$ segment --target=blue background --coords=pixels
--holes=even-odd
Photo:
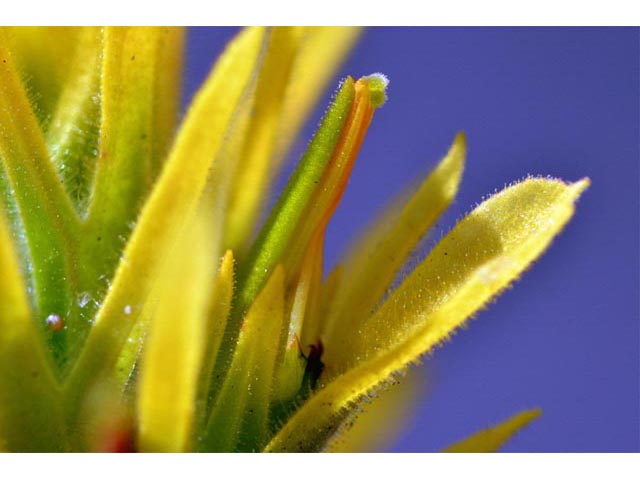
[[[341,204],[327,232],[327,258],[330,266],[357,232],[394,194],[428,172],[447,149],[456,131],[466,130],[469,146],[467,166],[457,200],[430,236],[436,240],[487,194],[529,174],[549,175],[569,180],[590,176],[592,184],[579,203],[576,216],[548,251],[520,281],[426,361],[423,370],[429,384],[408,426],[392,447],[397,451],[433,451],[527,407],[542,406],[545,414],[510,443],[505,451],[638,451],[640,418],[639,297],[639,50],[639,29],[547,28],[376,28],[368,30],[336,78],[382,71],[391,78],[388,103],[376,115]],[[192,96],[235,28],[191,29],[186,67],[185,99]],[[312,134],[328,96],[311,120],[297,147],[298,154]]]

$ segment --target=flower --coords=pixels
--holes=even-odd
[[[467,149],[464,134],[458,134],[444,159],[406,202],[397,202],[360,239],[336,269],[323,279],[324,230],[337,206],[375,110],[386,101],[387,78],[380,74],[344,80],[307,150],[264,223],[259,222],[272,179],[317,95],[358,34],[351,28],[247,28],[226,49],[192,103],[179,129],[177,123],[183,31],[177,28],[12,29],[0,33],[0,143],[3,213],[0,227],[0,447],[14,451],[316,451],[334,447],[364,401],[396,382],[399,373],[442,341],[509,284],[544,251],[574,213],[574,203],[589,181],[568,184],[556,179],[528,178],[487,199],[457,224],[397,288],[391,287],[407,256],[456,195]],[[531,409],[453,446],[449,450],[493,450],[540,413]]]

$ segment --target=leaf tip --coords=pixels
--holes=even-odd
[[[465,152],[466,152],[467,146],[467,142],[466,133],[463,131],[458,131],[454,139],[453,145],[459,148]]]
[[[467,142],[466,135],[464,131],[459,131],[456,135],[452,144],[448,156],[453,160],[451,160],[456,166],[457,173],[458,177],[461,177],[467,153]]]
[[[574,183],[569,186],[571,192],[574,200],[580,197],[583,192],[591,185],[591,181],[589,177],[584,177],[584,178]]]

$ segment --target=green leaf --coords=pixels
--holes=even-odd
[[[65,385],[65,392],[71,420],[76,416],[77,406],[92,379],[112,369],[156,282],[164,262],[201,201],[205,188],[216,188],[207,183],[207,175],[223,141],[237,108],[253,90],[256,75],[259,68],[266,35],[263,29],[251,28],[243,32],[229,46],[194,100],[161,175],[141,214],[120,262],[112,285],[104,301],[88,337],[83,351]],[[209,254],[216,258],[220,247],[212,243]],[[131,309],[129,315],[122,315],[127,307]]]
[[[233,250],[241,262],[250,245],[260,216],[264,207],[262,200],[276,176],[292,141],[296,138],[303,122],[358,36],[361,29],[353,27],[282,27],[274,29],[257,89],[255,103],[245,137],[244,150],[236,152],[238,165],[230,192],[231,196],[226,213],[225,247]],[[244,187],[252,184],[252,188]]]
[[[46,452],[55,449],[64,450],[68,448],[61,414],[60,393],[53,375],[49,367],[49,359],[41,342],[42,338],[34,325],[10,234],[5,224],[3,213],[0,211],[0,291],[0,304],[2,312],[0,316],[0,443],[2,447],[15,452]]]
[[[7,35],[11,48],[15,55],[15,60],[29,94],[29,99],[33,107],[35,114],[45,129],[49,123],[64,89],[69,73],[73,69],[74,53],[79,43],[79,29],[75,27],[6,27]]]
[[[259,76],[254,101],[249,116],[249,122],[243,135],[244,140],[236,153],[235,170],[229,191],[230,198],[225,214],[225,247],[234,251],[240,259],[244,256],[252,238],[267,186],[275,173],[273,161],[273,152],[277,138],[275,134],[279,125],[282,106],[292,67],[300,42],[302,31],[299,27],[282,27],[273,29],[262,69]]]
[[[341,135],[355,96],[354,81],[349,77],[343,83],[338,92],[334,101],[300,162],[261,230],[249,253],[248,257],[241,266],[238,275],[239,290],[237,297],[237,306],[234,311],[242,313],[249,307],[277,264],[281,259],[294,239],[293,234],[301,222],[311,199],[316,191]]]
[[[521,412],[498,424],[478,432],[444,449],[443,452],[450,453],[489,453],[496,452],[514,435],[527,426],[541,415],[542,409],[532,409]]]
[[[244,320],[230,368],[213,406],[201,448],[207,451],[221,452],[242,451],[259,451],[267,441],[269,408],[271,401],[276,359],[279,354],[281,332],[284,327],[284,272],[282,267],[278,267],[252,305]]]
[[[308,279],[313,283],[321,270],[324,231],[343,194],[350,174],[376,108],[372,101],[372,97],[386,98],[385,90],[388,82],[384,76],[378,74],[362,78],[355,82],[349,77],[345,80],[308,149],[275,206],[252,247],[246,261],[240,265],[238,279],[238,292],[224,339],[216,373],[221,376],[228,364],[228,359],[237,338],[238,326],[244,314],[276,263],[281,261],[287,274],[285,282],[287,292],[292,291],[302,275],[301,270],[305,264],[319,264],[309,272],[318,271]],[[299,339],[303,322],[314,317],[316,308],[307,308],[305,299],[304,318],[297,318],[294,298],[290,329]],[[296,345],[289,341],[289,350],[281,364],[288,370],[296,365],[295,357],[300,355]],[[298,380],[293,378],[290,383],[279,380],[278,391],[284,395]],[[304,262],[310,255],[318,258],[311,262]],[[317,294],[313,293],[310,303],[316,303]],[[310,247],[316,240],[320,249]]]
[[[84,215],[95,171],[95,165],[98,154],[98,144],[101,121],[100,104],[100,81],[102,69],[103,38],[102,29],[97,27],[82,27],[78,33],[79,39],[68,74],[50,124],[46,132],[46,139],[52,162],[56,168],[79,214]]]
[[[359,38],[363,29],[359,27],[299,27],[303,30],[290,78],[294,79],[288,83],[277,132],[275,136],[276,142],[272,162],[276,170],[280,166],[291,146],[298,136],[299,132],[327,86],[331,82],[339,68]]]
[[[88,264],[94,266],[94,271],[87,272],[88,278],[111,278],[131,229],[150,190],[161,162],[155,155],[163,155],[167,143],[171,137],[171,129],[175,120],[175,107],[164,110],[156,107],[165,101],[174,102],[177,92],[170,92],[169,100],[165,100],[158,95],[169,93],[158,88],[165,85],[157,78],[163,78],[161,68],[166,56],[179,55],[173,48],[166,48],[167,29],[158,27],[107,27],[104,36],[104,52],[101,90],[102,123],[100,129],[100,151],[96,166],[96,174],[83,237],[83,256],[91,260]],[[104,281],[100,284],[90,286],[91,295],[100,297],[106,285]],[[166,123],[168,127],[156,131],[157,127]]]
[[[206,423],[210,405],[213,375],[216,360],[231,309],[234,286],[234,255],[229,249],[223,258],[211,295],[208,316],[207,332],[205,336],[207,343],[204,363],[201,371],[200,388],[197,402],[199,413],[199,427],[204,427]]]
[[[68,359],[66,350],[73,350],[75,345],[68,346],[68,332],[82,328],[77,321],[75,296],[77,280],[75,259],[71,256],[72,248],[79,242],[79,222],[72,205],[48,156],[47,148],[39,125],[33,112],[10,52],[5,32],[0,30],[0,123],[3,127],[0,131],[0,154],[25,231],[31,265],[29,272],[32,276],[37,311],[36,316],[55,353],[58,370],[62,372]],[[54,333],[46,329],[45,320],[50,313],[63,316],[68,327]]]

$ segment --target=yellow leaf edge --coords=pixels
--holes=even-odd
[[[508,286],[534,260],[546,249],[574,212],[573,203],[590,184],[590,180],[586,178],[573,184],[566,184],[558,180],[530,178],[524,182],[531,180],[563,183],[567,189],[561,206],[567,209],[564,221],[556,223],[546,241],[542,243],[523,267],[514,272],[510,280],[495,291],[479,305],[475,305],[467,311],[456,311],[450,302],[434,314],[430,322],[417,329],[405,340],[340,375],[323,388],[295,413],[272,439],[265,449],[266,452],[311,451],[319,449],[318,440],[325,442],[336,431],[352,409],[365,399],[372,396],[389,382],[393,382],[395,377],[439,343],[448,338],[453,331],[462,326],[471,315]],[[467,296],[476,292],[473,284],[462,288],[457,296],[468,308],[470,303],[464,301]],[[487,200],[476,208],[480,208],[491,200]]]
[[[528,426],[532,422],[542,415],[542,409],[538,408],[533,408],[518,413],[499,423],[475,433],[464,439],[449,446],[442,451],[445,453],[492,453],[496,452],[517,433]]]

